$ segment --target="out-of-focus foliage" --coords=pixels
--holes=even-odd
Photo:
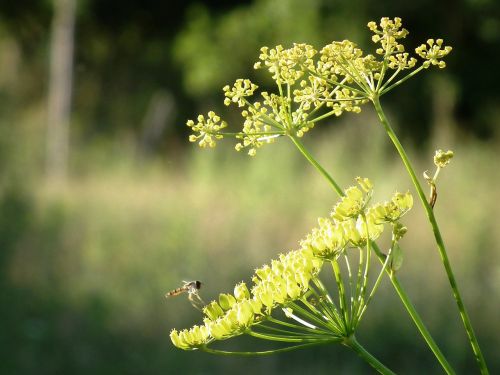
[[[177,60],[183,69],[185,90],[191,95],[203,98],[218,93],[225,84],[235,80],[251,70],[249,69],[257,59],[260,47],[267,45],[283,44],[288,45],[294,42],[309,41],[313,43],[323,41],[325,32],[325,19],[321,17],[321,0],[304,1],[296,0],[275,1],[257,0],[253,6],[240,7],[231,12],[220,17],[212,17],[209,9],[199,3],[189,9],[186,25],[177,38],[174,52]]]
[[[183,296],[165,301],[164,293],[190,279],[202,279],[201,295],[207,302],[251,275],[253,270],[283,251],[298,247],[298,242],[316,223],[316,217],[327,214],[337,198],[323,181],[289,145],[280,142],[252,159],[221,146],[215,154],[192,148],[181,165],[134,163],[125,147],[113,156],[87,153],[89,166],[65,188],[43,183],[33,192],[15,188],[4,191],[0,204],[2,256],[0,367],[3,373],[157,373],[174,372],[187,374],[229,372],[250,366],[264,373],[304,373],[305,365],[314,373],[324,373],[334,363],[339,372],[365,373],[370,370],[347,350],[340,347],[306,350],[287,355],[256,359],[224,358],[177,351],[167,337],[172,327],[187,327],[198,321],[201,315]],[[441,220],[461,288],[492,371],[498,371],[500,363],[496,362],[498,290],[498,233],[491,219],[500,208],[490,188],[500,184],[493,162],[496,151],[471,143],[456,145],[454,162],[440,178],[439,196],[435,210]],[[405,261],[399,275],[432,332],[460,373],[474,372],[475,364],[461,330],[461,325],[422,212],[416,209],[404,219],[409,230],[403,242]],[[318,156],[343,184],[356,175],[372,175],[379,188],[375,200],[410,187],[397,162],[382,153],[385,141],[379,129],[369,126],[374,119],[366,117],[354,122],[347,120],[339,129],[308,140]],[[403,373],[439,372],[438,365],[422,341],[416,339],[415,329],[388,282],[384,282],[358,333],[369,349]],[[432,168],[432,151],[418,161],[422,168]],[[350,169],[339,168],[350,161]],[[484,185],[483,175],[491,176]]]

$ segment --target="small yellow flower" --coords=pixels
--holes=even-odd
[[[211,320],[215,320],[223,315],[224,315],[224,311],[221,307],[216,301],[212,301],[212,302],[203,308],[203,313]]]
[[[219,132],[228,125],[226,122],[221,120],[222,119],[211,110],[206,117],[202,114],[198,115],[196,124],[192,119],[187,121],[186,125],[191,128],[194,134],[189,135],[189,142],[198,142],[200,147],[209,147],[213,148],[216,144],[216,140],[222,139],[223,135]]]
[[[424,67],[427,68],[431,65],[438,65],[439,68],[446,68],[446,63],[441,59],[446,56],[451,52],[452,48],[451,46],[442,47],[443,43],[442,39],[433,40],[435,39],[427,39],[427,45],[423,44],[415,49],[415,52],[421,57],[426,60],[424,63]]]
[[[412,208],[413,204],[413,199],[412,195],[408,192],[404,194],[396,192],[391,201],[382,204],[378,204],[373,207],[373,212],[378,222],[387,222],[392,223],[397,221],[403,216]]]
[[[243,107],[246,104],[244,98],[253,95],[254,91],[259,87],[254,84],[248,79],[237,79],[232,88],[227,84],[223,89],[226,98],[224,102],[225,105],[229,105],[232,102],[237,103],[239,107]]]
[[[185,329],[179,332],[175,329],[171,331],[170,336],[172,343],[177,347],[185,350],[189,349],[193,349],[200,346],[205,344],[209,341],[210,337],[209,329],[204,325],[202,326],[196,325],[189,329],[190,330]]]
[[[237,284],[234,289],[234,295],[237,301],[240,301],[245,300],[250,298],[250,294],[248,289],[245,283],[244,282],[240,282],[242,283]]]
[[[224,310],[230,310],[232,307],[236,302],[236,300],[234,296],[230,294],[225,293],[221,293],[219,296],[219,303],[220,307]]]
[[[332,218],[339,221],[343,221],[352,218],[356,219],[364,210],[372,195],[372,185],[369,180],[358,177],[357,180],[359,186],[360,184],[361,189],[356,186],[352,186],[344,191],[345,195],[340,201],[340,202],[335,205],[331,214]]]
[[[395,52],[404,52],[404,46],[398,43],[397,40],[404,38],[408,35],[408,30],[402,28],[402,20],[398,17],[391,19],[387,17],[383,17],[378,26],[374,21],[368,22],[368,27],[374,34],[372,37],[372,42],[381,44],[381,48],[376,51],[379,54],[388,56]]]

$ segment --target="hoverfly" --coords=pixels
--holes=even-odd
[[[183,281],[184,284],[180,287],[172,290],[166,293],[165,298],[178,296],[186,292],[187,292],[189,300],[193,306],[199,310],[202,310],[202,308],[205,304],[199,295],[198,291],[201,289],[202,283],[197,280],[193,281]]]

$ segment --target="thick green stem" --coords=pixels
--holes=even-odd
[[[295,145],[303,155],[320,173],[322,175],[327,179],[331,186],[332,186],[339,196],[344,196],[343,190],[340,187],[335,181],[328,173],[312,156],[307,150],[302,143],[298,137],[291,135],[290,137]]]
[[[393,372],[385,366],[376,358],[365,349],[362,345],[358,343],[353,334],[351,337],[344,339],[343,344],[347,346],[353,350],[364,360],[380,373],[383,374],[396,374]]]
[[[378,97],[373,97],[372,101],[380,121],[384,127],[389,137],[393,143],[399,154],[411,179],[426,213],[432,228],[441,259],[448,277],[449,282],[467,334],[474,354],[482,374],[489,374],[485,360],[481,351],[467,312],[464,305],[451,267],[443,240],[432,208],[428,201],[405,151],[389,123],[383,111]]]
[[[427,329],[422,320],[409,299],[405,291],[399,281],[394,272],[388,269],[386,271],[389,275],[391,281],[399,297],[418,329],[424,339],[447,374],[455,374],[455,372],[442,353],[433,339],[430,333]],[[384,261],[381,259],[379,260],[382,262]]]
[[[426,328],[421,318],[411,303],[405,291],[399,281],[396,275],[391,273],[389,269],[386,269],[386,272],[390,277],[391,282],[407,311],[417,327],[420,333],[447,374],[455,374],[454,370],[451,367]],[[294,140],[295,144],[306,158],[325,178],[340,197],[344,196],[343,191],[339,189],[333,178],[319,164],[303,145],[299,141],[297,144]],[[383,264],[385,260],[377,244],[372,241],[372,246],[380,261]]]

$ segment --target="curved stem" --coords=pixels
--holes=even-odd
[[[331,338],[333,339],[321,340],[316,340],[318,341],[302,344],[289,346],[284,348],[277,349],[265,351],[255,352],[236,352],[226,351],[215,349],[209,348],[206,346],[200,347],[200,351],[201,350],[208,353],[229,356],[263,356],[272,355],[278,353],[292,351],[298,349],[331,343],[337,343],[343,340],[340,338]]]
[[[438,224],[431,206],[427,200],[426,196],[421,186],[405,151],[389,123],[383,111],[378,97],[374,97],[372,100],[379,119],[398,152],[411,179],[426,213],[432,228],[439,253],[447,275],[457,305],[474,354],[482,374],[489,374],[487,366],[481,351],[467,312],[461,297],[456,280],[449,261],[444,242],[441,235]]]
[[[288,337],[296,337],[294,338],[300,337],[305,338],[327,336],[331,337],[331,333],[326,331],[320,332],[317,331],[313,332],[301,332],[289,330],[267,325],[264,323],[257,325],[258,331],[255,330],[252,332],[265,333],[261,331],[266,331],[278,333],[285,335]]]
[[[292,336],[288,334],[284,335],[270,334],[255,331],[248,329],[250,330],[244,331],[249,335],[261,339],[265,340],[285,342],[296,343],[300,343],[309,342],[313,340],[317,340],[319,338],[316,335],[306,336],[303,334],[299,334],[295,336]]]
[[[316,324],[323,327],[328,330],[329,330],[333,327],[330,325],[334,323],[328,321],[324,321],[320,319],[315,315],[309,312],[297,304],[293,302],[289,302],[288,307],[292,308],[293,312],[303,316],[305,318],[310,319],[310,324]],[[339,327],[333,326],[334,329],[337,329]],[[301,302],[304,303],[304,299],[302,299]]]
[[[327,334],[331,332],[318,327],[314,329],[300,325],[298,325],[276,319],[271,316],[270,316],[265,320],[275,324],[280,325],[294,329],[299,330],[305,331],[305,332],[317,334],[319,332]]]
[[[396,374],[385,366],[376,358],[371,354],[355,339],[354,334],[348,338],[346,338],[343,342],[344,345],[350,348],[354,351],[364,360],[380,373],[383,374],[390,374],[394,375]]]
[[[417,327],[420,333],[439,362],[447,374],[455,374],[454,370],[451,367],[437,345],[424,324],[421,318],[411,303],[406,293],[395,274],[391,274],[387,268],[385,272],[389,274],[391,282],[407,311]],[[338,189],[338,186],[330,175],[322,168],[314,158],[304,147],[300,142],[299,144],[303,147],[299,149],[306,158],[325,178],[341,198],[345,195],[342,190]],[[377,255],[382,264],[385,260],[381,251],[376,243],[372,242],[372,247]],[[294,142],[297,147],[299,146]]]

